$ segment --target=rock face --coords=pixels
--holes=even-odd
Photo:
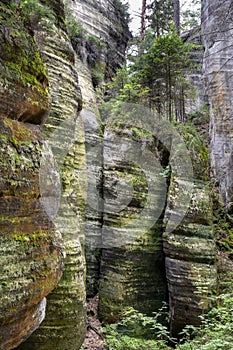
[[[189,143],[191,130],[186,130],[179,133],[184,142],[186,150],[179,167],[178,165],[179,157],[177,158],[177,145],[175,148],[175,153],[171,152],[170,158],[170,162],[172,169],[165,218],[166,229],[163,235],[163,248],[166,256],[165,260],[166,272],[169,295],[169,306],[171,314],[171,332],[176,337],[186,324],[191,324],[197,326],[201,323],[199,316],[203,313],[208,311],[211,305],[211,296],[212,292],[216,287],[216,275],[215,254],[216,250],[212,219],[213,220],[211,192],[209,186],[209,165],[208,150],[199,138],[198,133],[192,136],[193,141]],[[180,211],[187,198],[185,211]]]
[[[83,124],[78,112],[82,109],[81,95],[78,81],[78,77],[75,65],[76,57],[66,32],[57,19],[56,24],[51,23],[50,27],[43,25],[37,29],[35,36],[40,48],[43,59],[47,66],[51,97],[51,102],[49,118],[44,126],[44,132],[52,149],[61,174],[62,182],[62,191],[58,205],[59,211],[53,220],[62,234],[66,256],[64,272],[58,287],[49,296],[47,301],[46,318],[39,328],[19,349],[35,349],[51,350],[55,348],[64,350],[77,349],[83,341],[85,333],[86,303],[84,253],[81,243],[84,239],[84,223],[87,181],[85,157],[84,132]],[[64,17],[62,2],[54,1],[51,8],[56,18]]]
[[[91,73],[87,64],[77,59],[77,67],[79,74],[79,82],[82,94],[83,104],[83,111],[80,113],[84,124],[85,132],[86,166],[87,164],[87,180],[88,184],[87,191],[87,205],[85,219],[85,245],[86,269],[86,289],[88,298],[95,296],[99,289],[99,280],[100,260],[102,244],[102,229],[103,207],[102,191],[103,183],[103,137],[102,124],[96,101],[96,96],[92,81]]]
[[[206,161],[197,157],[190,151],[194,166],[194,189],[190,194],[190,200],[180,221],[178,208],[184,191],[192,185],[193,179],[182,178],[168,153],[170,136],[163,149],[159,137],[152,132],[144,129],[145,107],[125,106],[116,118],[107,118],[104,132],[97,105],[94,87],[102,80],[110,78],[124,60],[125,49],[129,34],[123,13],[118,1],[66,1],[66,12],[85,27],[83,46],[77,45],[67,35],[63,0],[41,0],[39,4],[45,17],[37,19],[33,11],[22,22],[22,11],[16,8],[19,2],[2,1],[0,8],[0,87],[0,141],[1,145],[0,166],[1,243],[0,284],[0,350],[9,350],[16,347],[21,350],[77,350],[85,337],[86,315],[86,295],[92,296],[99,291],[99,315],[104,322],[117,321],[128,305],[146,314],[157,311],[168,299],[172,316],[171,329],[174,336],[187,324],[199,324],[198,315],[208,309],[211,291],[215,285],[214,244],[210,193],[206,183],[209,179]],[[224,85],[224,113],[222,120],[228,128],[215,126],[212,131],[218,141],[230,130],[229,107],[225,99],[227,92]],[[230,201],[230,178],[221,181],[226,203]],[[223,104],[219,105],[220,114],[214,114],[216,90],[214,90],[212,105],[213,119],[221,115]],[[212,70],[207,75],[209,93],[218,74],[212,79]],[[210,40],[206,34],[206,48],[211,51]],[[64,263],[63,248],[66,254],[63,276],[59,283]],[[217,147],[211,158],[217,160]],[[173,168],[170,178],[169,161]],[[148,123],[155,126],[153,117]],[[199,76],[193,79],[199,84]],[[168,224],[164,233],[164,223]],[[206,68],[209,63],[206,55]]]
[[[169,294],[169,304],[171,315],[171,331],[173,335],[178,335],[185,325],[192,324],[196,326],[200,325],[201,320],[198,316],[210,308],[210,298],[212,291],[215,287],[216,283],[215,250],[214,234],[212,228],[212,213],[211,206],[210,191],[204,182],[197,182],[194,187],[189,208],[181,224],[174,231],[164,233],[164,250],[166,257],[166,271]],[[172,175],[170,190],[168,201],[168,206],[167,215],[172,208],[173,202],[183,187],[189,188],[189,184],[177,181]]]
[[[66,6],[67,18],[72,18],[78,25],[82,27],[82,32],[78,40],[72,40],[73,45],[80,58],[78,62],[78,68],[80,84],[83,100],[83,109],[82,116],[84,122],[88,183],[86,219],[85,242],[85,250],[87,270],[87,297],[93,296],[98,292],[100,275],[100,262],[102,243],[103,199],[103,131],[102,123],[96,102],[96,97],[94,88],[105,79],[112,77],[118,68],[124,63],[126,46],[130,35],[125,15],[122,11],[122,6],[116,1],[69,1],[65,1]]]
[[[160,174],[161,168],[156,168],[158,160],[158,151],[151,134],[144,134],[140,126],[140,120],[132,124],[128,123],[119,124],[118,117],[115,121],[111,120],[106,124],[104,143],[104,187],[103,191],[104,205],[104,211],[102,233],[102,243],[103,247],[101,259],[99,301],[99,312],[101,319],[107,322],[113,322],[119,319],[127,307],[131,306],[140,311],[149,314],[159,309],[167,298],[167,292],[164,263],[164,257],[162,249],[162,220],[157,220],[163,212],[167,190],[165,180]],[[128,106],[125,110],[125,114],[129,113],[133,106]],[[138,117],[144,114],[144,108],[138,112]]]
[[[193,69],[191,68],[188,73],[187,77],[189,82],[191,86],[191,93],[186,97],[185,104],[185,112],[192,115],[196,118],[198,111],[200,111],[207,102],[208,104],[208,99],[205,93],[205,88],[203,80],[203,74],[202,70],[204,50],[201,33],[201,28],[198,27],[181,34],[181,36],[184,42],[189,44],[193,44],[196,46],[192,49],[190,57],[193,63]],[[202,117],[202,124],[203,122],[203,115]]]
[[[47,146],[38,126],[31,124],[41,124],[46,116],[49,102],[48,98],[46,70],[39,53],[38,48],[11,3],[1,3],[0,9],[1,15],[0,41],[5,50],[1,50],[0,63],[0,94],[2,102],[0,108],[0,141],[1,145],[0,168],[1,175],[0,186],[0,198],[1,216],[0,220],[1,232],[0,237],[1,245],[0,308],[0,350],[6,350],[14,348],[29,336],[40,324],[44,318],[46,302],[45,298],[56,286],[62,274],[63,262],[63,249],[61,236],[55,227],[43,204],[42,197],[47,201],[51,196],[51,192],[56,186],[59,190],[59,176],[51,151]],[[54,186],[48,189],[47,193],[42,193],[40,178],[42,166],[44,159],[48,163],[53,174],[52,180]],[[30,123],[23,123],[25,120]]]
[[[86,60],[91,68],[93,77],[95,83],[95,75],[99,73],[103,75],[102,79],[112,77],[117,68],[119,68],[125,61],[125,54],[127,43],[130,37],[128,26],[126,19],[126,15],[123,10],[122,4],[118,1],[110,1],[110,0],[98,2],[94,0],[87,0],[83,1],[77,0],[67,0],[66,5],[72,14],[87,32],[88,36],[82,40],[82,44],[79,50],[78,50],[83,59]],[[97,54],[97,61],[95,55]]]
[[[211,114],[211,121],[210,132],[211,142],[210,146],[211,152],[211,162],[214,176],[219,182],[221,192],[227,208],[231,213],[233,210],[233,180],[232,176],[233,166],[233,144],[232,140],[233,130],[233,123],[232,104],[233,94],[232,71],[232,37],[233,31],[231,23],[233,10],[231,1],[219,1],[202,0],[202,35],[205,48],[204,63],[203,68],[206,82],[206,86],[210,104]]]
[[[1,26],[0,39],[1,51],[0,55],[1,63],[1,79],[0,96],[2,101],[1,108],[1,113],[10,118],[21,121],[26,121],[35,124],[41,124],[48,113],[49,98],[48,91],[48,83],[45,65],[42,62],[38,48],[29,32],[25,29],[22,18],[13,6],[13,1],[9,1],[8,4],[1,4]]]

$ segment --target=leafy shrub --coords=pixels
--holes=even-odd
[[[233,327],[233,294],[225,294],[217,298],[216,305],[207,315],[202,316],[202,325],[199,329],[195,329],[197,336],[192,340],[188,340],[184,344],[176,346],[176,349],[183,350],[233,350],[233,335],[232,331]]]
[[[179,123],[181,124],[177,124],[177,130],[184,140],[190,155],[192,162],[195,178],[200,180],[209,181],[210,175],[209,153],[208,148],[206,144],[205,136],[200,134],[197,130],[196,126],[193,124],[185,124]]]
[[[166,326],[165,326],[159,321],[167,317],[167,311],[166,307],[162,307],[160,311],[152,316],[148,316],[139,312],[133,308],[129,308],[123,315],[123,319],[118,323],[106,326],[104,330],[106,333],[106,343],[109,347],[109,350],[133,350],[150,349],[157,350],[168,349],[166,342],[170,339],[169,332]]]
[[[41,4],[40,1],[36,0],[24,0],[20,2],[20,8],[22,12],[29,21],[33,29],[35,29],[40,21],[47,19],[51,22],[54,22],[54,16],[52,11],[51,8]]]
[[[205,315],[201,316],[202,320],[202,324],[199,328],[190,325],[186,326],[180,334],[182,340],[176,341],[170,337],[168,329],[160,323],[159,319],[164,310],[153,317],[147,316],[131,308],[124,314],[124,318],[118,323],[106,326],[104,330],[106,334],[106,344],[110,350],[139,350],[143,349],[164,350],[174,349],[179,350],[233,350],[233,294],[223,294],[215,300],[216,305]],[[173,347],[168,345],[172,343]]]

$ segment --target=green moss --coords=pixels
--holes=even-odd
[[[45,89],[47,85],[47,72],[46,67],[41,58],[41,56],[34,38],[28,31],[24,25],[23,19],[17,10],[11,7],[7,7],[1,4],[0,9],[0,18],[2,19],[0,23],[0,46],[1,44],[0,59],[7,69],[4,74],[3,70],[1,74],[12,77],[15,81],[21,81],[24,86],[33,87],[41,94],[47,97],[48,91]],[[0,77],[4,79],[4,76]]]
[[[39,231],[41,232],[30,234],[15,233],[12,235],[12,239],[18,242],[22,243],[31,242],[35,242],[39,240],[43,239],[47,240],[48,236],[48,234],[47,232]]]
[[[6,281],[0,281],[0,285],[5,286],[9,285],[8,284],[8,282]]]
[[[117,134],[124,135],[124,137],[129,138],[136,141],[139,141],[143,139],[147,139],[152,138],[152,134],[141,126],[136,127],[127,123],[127,116],[125,116],[126,120],[119,118],[116,119],[118,120],[113,120],[108,124],[107,128],[115,131]],[[130,133],[127,132],[129,131]]]
[[[199,132],[194,124],[178,124],[177,129],[185,143],[189,152],[193,167],[194,174],[194,178],[205,181],[210,181],[210,164],[208,147],[206,141],[205,134]]]
[[[4,126],[10,129],[11,131],[11,135],[6,136],[1,134],[0,137],[1,138],[5,139],[10,141],[15,148],[17,148],[21,146],[19,145],[25,144],[32,143],[35,139],[32,132],[23,124],[15,120],[4,118],[3,122]],[[37,149],[39,153],[41,152],[41,148],[38,142]]]

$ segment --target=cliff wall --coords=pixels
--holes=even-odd
[[[62,234],[66,256],[64,271],[62,278],[58,286],[49,296],[47,300],[46,317],[38,330],[25,342],[18,348],[23,350],[30,349],[75,349],[79,347],[84,339],[86,326],[86,307],[85,272],[85,265],[83,248],[81,244],[84,234],[84,223],[86,192],[86,174],[84,132],[83,124],[78,113],[82,107],[82,101],[77,72],[75,64],[76,56],[66,32],[64,25],[64,7],[62,1],[57,0],[49,4],[53,19],[49,19],[49,24],[45,21],[36,26],[34,30],[34,37],[40,48],[41,55],[47,67],[51,98],[49,116],[44,125],[43,131],[53,152],[57,164],[59,168],[61,179],[61,194],[57,201],[57,212],[52,217],[56,226]],[[50,212],[51,203],[45,203],[46,207]],[[45,8],[46,4],[41,4]]]
[[[0,185],[1,221],[1,250],[3,254],[0,285],[1,300],[0,309],[0,350],[17,348],[21,350],[33,349],[42,350],[76,350],[81,346],[86,330],[86,295],[92,296],[99,292],[99,315],[106,323],[118,320],[123,310],[129,306],[148,314],[158,310],[164,302],[169,302],[172,318],[171,326],[173,334],[177,334],[185,324],[199,324],[198,315],[209,308],[211,291],[214,287],[216,275],[214,254],[215,248],[212,227],[212,211],[210,193],[207,184],[209,176],[199,170],[208,168],[204,156],[192,159],[194,166],[194,175],[190,181],[180,175],[172,158],[184,146],[171,139],[170,129],[165,127],[167,134],[156,135],[154,116],[143,107],[123,106],[119,114],[106,116],[104,131],[96,100],[96,72],[102,72],[101,80],[110,78],[123,62],[129,32],[118,1],[66,1],[56,0],[41,0],[38,5],[44,15],[38,18],[32,10],[25,16],[19,8],[19,1],[1,1],[0,45],[5,49],[0,52],[1,75],[0,94],[3,102],[0,108],[0,120],[2,150],[0,166],[2,178]],[[71,12],[75,21],[85,29],[84,45],[75,45],[68,35],[66,21]],[[190,199],[179,222],[179,209],[183,200],[183,193],[194,184],[194,189],[189,194]],[[164,145],[167,150],[161,149],[160,136],[166,139]],[[144,121],[153,126],[153,130],[147,130]],[[172,175],[165,170],[172,165]],[[190,157],[194,156],[191,148],[187,150]],[[177,148],[169,149],[173,141]],[[177,164],[183,168],[183,158]],[[47,306],[44,297],[48,295]]]
[[[233,9],[231,1],[216,1],[202,0],[202,36],[205,49],[203,69],[205,77],[206,87],[209,100],[211,113],[210,134],[211,141],[210,145],[211,163],[214,176],[219,183],[221,193],[227,209],[232,213],[233,193],[233,180],[232,176],[233,166],[233,124],[232,103],[233,93],[232,70],[232,36],[233,32],[232,25],[232,21]]]
[[[90,0],[78,1],[80,0],[66,0],[66,6],[75,18],[82,26],[87,33],[88,42],[83,41],[79,52],[84,60],[86,58],[91,66],[103,74],[103,80],[112,77],[116,71],[125,61],[125,53],[127,44],[130,34],[128,27],[126,14],[125,14],[119,1],[115,0],[100,1]],[[92,61],[91,52],[95,57],[96,51],[95,45],[98,41],[101,46],[98,55],[98,62],[94,59],[95,62]]]
[[[38,47],[12,2],[7,2],[0,5],[1,20],[0,27],[0,42],[1,46],[0,63],[0,92],[1,100],[0,113],[1,117],[0,126],[1,159],[0,164],[1,177],[0,186],[0,205],[1,211],[0,222],[1,232],[0,237],[1,255],[0,268],[1,272],[0,283],[0,348],[5,350],[14,348],[30,335],[34,330],[38,328],[45,315],[46,297],[55,287],[61,277],[64,262],[62,238],[44,207],[43,200],[53,201],[59,193],[59,175],[52,152],[40,130],[40,126],[48,114],[49,99],[48,88],[48,80],[46,68],[42,61]],[[47,189],[46,194],[40,181],[44,162],[49,165]]]

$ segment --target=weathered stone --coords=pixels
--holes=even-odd
[[[12,3],[6,4],[1,3],[0,10],[1,21],[0,26],[0,62],[1,78],[0,89],[1,109],[2,114],[10,118],[22,121],[27,121],[36,124],[41,124],[46,118],[48,114],[49,103],[48,82],[46,68],[41,59],[38,48],[33,38],[24,25],[23,19],[16,10]]]
[[[42,156],[43,138],[38,128],[30,129],[27,125],[1,117],[0,124],[0,141],[1,145],[0,168],[1,175],[0,188],[0,208],[1,212],[0,223],[1,229],[0,242],[1,257],[0,298],[0,349],[5,350],[14,348],[30,335],[39,325],[43,319],[45,306],[43,298],[53,290],[61,277],[63,264],[62,243],[61,236],[56,230],[41,201],[40,174]],[[47,159],[52,162],[52,154],[47,154]]]
[[[205,77],[207,91],[209,98],[211,117],[210,133],[211,141],[210,145],[211,163],[214,177],[219,181],[220,190],[227,208],[231,213],[233,210],[233,179],[232,175],[233,169],[233,144],[232,140],[233,130],[233,122],[232,105],[233,93],[232,70],[232,51],[232,37],[233,33],[232,22],[233,8],[230,0],[226,1],[216,0],[218,1],[202,0],[202,36],[205,49],[204,62],[203,69]]]
[[[83,111],[81,111],[81,116],[83,120],[85,131],[86,162],[87,166],[87,179],[88,183],[87,196],[87,204],[85,220],[85,240],[86,274],[86,285],[87,297],[92,297],[98,292],[99,282],[100,259],[102,243],[102,219],[103,213],[102,186],[103,180],[102,176],[103,160],[103,144],[102,125],[96,101],[96,97],[92,82],[91,74],[87,64],[82,62],[81,60],[77,60],[76,66],[79,73],[79,81],[83,102]]]
[[[51,23],[50,27],[44,25],[35,32],[36,38],[40,48],[43,59],[47,66],[51,97],[51,105],[49,118],[44,127],[44,132],[52,149],[57,163],[61,171],[62,191],[58,206],[59,210],[53,219],[63,236],[66,261],[63,277],[57,288],[48,296],[46,317],[41,326],[19,349],[32,349],[51,350],[55,348],[65,350],[78,349],[82,342],[85,334],[86,324],[85,320],[86,314],[85,271],[83,248],[80,244],[84,242],[84,223],[86,200],[86,174],[84,132],[83,124],[79,114],[82,104],[77,72],[75,65],[75,54],[66,33],[57,20],[58,25]],[[62,2],[53,0],[52,9],[58,9],[60,14]]]
[[[192,190],[192,184],[183,179],[179,179],[173,174],[171,178],[166,215],[167,220],[173,212],[173,221],[182,222],[178,225],[174,224],[174,229],[166,231],[163,236],[163,244],[166,257],[165,262],[167,279],[169,294],[169,304],[171,315],[171,331],[176,337],[186,324],[191,324],[197,326],[201,323],[200,315],[204,312],[208,311],[211,305],[211,294],[216,285],[215,246],[214,235],[212,225],[212,210],[210,190],[206,183],[200,180],[194,183],[194,187]],[[190,203],[186,213],[182,221],[178,218],[179,212],[174,213],[174,208],[180,195],[184,191],[190,191]]]
[[[46,70],[41,58],[36,44],[12,2],[8,1],[0,5],[1,18],[0,29],[0,43],[1,47],[0,60],[0,94],[1,98],[0,115],[0,141],[1,145],[0,168],[1,177],[0,184],[0,207],[1,213],[0,220],[1,232],[0,239],[1,243],[0,312],[0,349],[5,350],[14,348],[29,336],[41,323],[45,314],[45,297],[55,288],[62,274],[63,262],[63,249],[61,236],[47,212],[41,199],[42,193],[40,178],[44,156],[50,165],[53,176],[53,185],[59,189],[60,179],[51,150],[48,148],[40,131],[39,127],[17,121],[27,121],[34,124],[42,124],[46,116],[49,103]],[[50,191],[42,195],[46,201],[51,195]]]
[[[152,137],[145,139],[137,134],[137,141],[132,139],[134,134],[131,126],[123,125],[117,130],[112,127],[107,127],[105,131],[104,148],[104,212],[102,234],[102,242],[101,273],[99,297],[99,312],[101,319],[107,322],[113,322],[119,319],[126,307],[131,306],[140,311],[149,314],[159,309],[167,297],[164,261],[162,249],[162,221],[157,219],[162,214],[166,196],[166,184],[157,167],[158,153]]]
[[[87,32],[89,39],[86,44],[84,43],[80,43],[82,47],[80,48],[79,53],[84,60],[87,59],[89,66],[95,70],[93,73],[102,73],[102,80],[108,77],[112,77],[117,68],[119,68],[125,61],[125,54],[127,43],[130,37],[128,24],[122,12],[115,2],[109,0],[98,2],[94,0],[87,0],[83,1],[77,0],[67,0],[66,5],[72,14]],[[94,56],[96,52],[95,46],[98,41],[100,43],[99,50],[98,59],[93,61],[89,54],[90,54],[93,46],[94,51],[92,52]],[[91,39],[95,37],[95,41]]]
[[[208,103],[208,99],[205,93],[205,88],[203,78],[203,73],[202,69],[203,61],[204,49],[202,41],[201,31],[201,27],[197,27],[186,32],[181,34],[181,37],[184,42],[188,44],[194,44],[194,46],[190,53],[190,58],[192,61],[192,65],[189,69],[187,76],[188,81],[190,85],[189,91],[185,99],[185,113],[189,115],[196,124],[198,115],[206,104]],[[208,113],[205,122],[209,123]],[[201,115],[201,119],[200,123],[203,122],[203,115]]]

